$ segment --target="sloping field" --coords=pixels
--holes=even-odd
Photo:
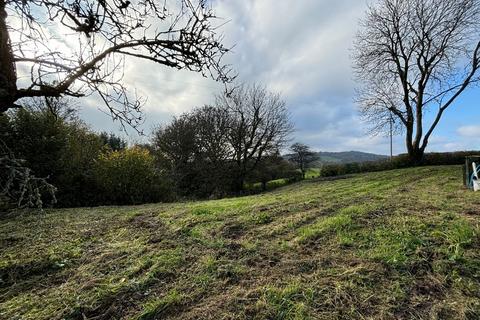
[[[32,213],[0,220],[0,319],[480,319],[480,195],[463,189],[461,167],[428,167],[358,175],[343,179],[328,181],[313,180],[288,186],[266,194],[232,199],[159,205],[52,210],[40,215]]]

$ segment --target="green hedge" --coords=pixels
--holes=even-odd
[[[389,170],[410,167],[411,165],[407,154],[403,154],[396,156],[391,160],[374,161],[359,163],[335,164],[327,164],[322,167],[320,174],[321,177],[328,177],[365,172],[371,172]],[[465,163],[465,157],[475,155],[480,155],[480,151],[462,151],[460,152],[432,153],[426,153],[422,162],[421,165],[425,166],[440,165],[460,165]]]

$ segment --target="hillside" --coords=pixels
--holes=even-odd
[[[321,162],[328,163],[343,163],[362,162],[382,160],[389,158],[387,156],[370,153],[361,152],[357,151],[347,151],[345,152],[318,152],[317,154],[319,157]]]
[[[334,152],[325,152],[321,151],[314,154],[319,158],[314,164],[310,165],[314,167],[319,167],[323,164],[330,163],[352,163],[356,162],[360,163],[362,162],[382,160],[389,158],[387,156],[375,154],[356,151]],[[288,154],[284,156],[287,160],[293,155]]]
[[[480,319],[480,194],[463,189],[461,167],[448,167],[428,167],[358,175],[331,181],[311,180],[281,188],[273,192],[249,197],[197,202],[135,206],[50,210],[43,214],[29,214],[0,219],[0,319],[408,319]]]

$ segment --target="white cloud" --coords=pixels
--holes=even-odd
[[[468,125],[466,126],[462,126],[457,129],[458,134],[463,137],[470,138],[475,138],[480,139],[480,125]]]
[[[211,0],[211,4],[218,16],[224,18],[218,24],[228,23],[221,28],[226,46],[235,46],[224,62],[231,64],[239,74],[239,81],[248,83],[257,82],[264,84],[271,90],[281,92],[288,104],[296,130],[292,138],[306,143],[318,150],[340,151],[345,150],[357,150],[387,154],[389,150],[389,139],[385,137],[371,137],[366,134],[366,125],[361,122],[352,99],[354,88],[350,56],[353,39],[358,27],[358,22],[366,8],[366,0],[309,0],[289,1],[267,0]],[[222,91],[221,85],[196,73],[171,69],[151,62],[127,58],[124,79],[129,90],[140,94],[148,99],[145,106],[146,120],[143,128],[147,134],[155,124],[168,122],[174,116],[198,106],[213,102],[213,95]],[[97,130],[118,131],[119,125],[112,123],[111,119],[97,110],[102,107],[101,102],[90,97],[83,100],[82,117]],[[460,142],[450,138],[432,137],[428,150],[437,151],[453,148],[463,148],[476,143],[469,140],[480,136],[480,126],[464,126],[457,130],[458,135],[467,140]],[[405,153],[403,137],[395,137],[394,153]],[[132,133],[129,140],[136,139]]]
[[[334,3],[324,0],[288,2],[284,1],[266,0],[260,1],[252,0],[244,1],[218,0],[212,4],[218,15],[229,22],[222,28],[227,46],[235,45],[232,53],[227,56],[226,62],[232,65],[239,74],[239,81],[248,83],[257,82],[264,84],[271,90],[281,92],[288,104],[295,125],[297,129],[293,139],[310,143],[314,148],[323,150],[353,148],[369,151],[378,151],[377,144],[347,144],[348,136],[363,136],[367,142],[370,138],[364,136],[365,128],[356,118],[356,107],[352,104],[353,84],[350,66],[349,52],[357,26],[357,21],[363,12],[365,5],[364,1],[339,0]],[[194,73],[169,69],[148,62],[135,60],[128,63],[125,78],[129,88],[134,89],[149,99],[145,108],[148,123],[169,121],[170,117],[165,115],[177,115],[194,107],[212,102],[213,95],[221,91],[221,86]]]

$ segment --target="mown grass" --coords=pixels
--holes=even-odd
[[[309,168],[306,170],[305,177],[307,179],[311,179],[316,178],[320,176],[321,170],[320,168]]]
[[[277,179],[268,181],[265,186],[265,189],[270,191],[271,190],[288,185],[290,183],[291,183],[288,179],[282,178],[281,179]],[[255,192],[259,192],[264,191],[263,188],[261,181],[256,183],[250,183],[245,185],[245,189],[246,191]]]
[[[294,182],[295,181],[283,178],[272,180],[266,182],[265,189],[269,191],[273,190],[277,188],[285,186]],[[305,179],[314,179],[320,177],[321,172],[321,168],[308,168],[305,173]],[[255,183],[248,183],[244,186],[246,191],[255,192],[259,192],[264,191],[263,187],[261,182],[257,182]],[[300,169],[296,170],[300,173]]]
[[[284,187],[269,193],[246,197],[209,201],[124,207],[112,207],[48,210],[44,213],[26,212],[0,219],[0,319],[474,319],[480,319],[480,194],[463,189],[461,167],[452,166],[408,169],[358,175],[330,181],[310,180]]]

